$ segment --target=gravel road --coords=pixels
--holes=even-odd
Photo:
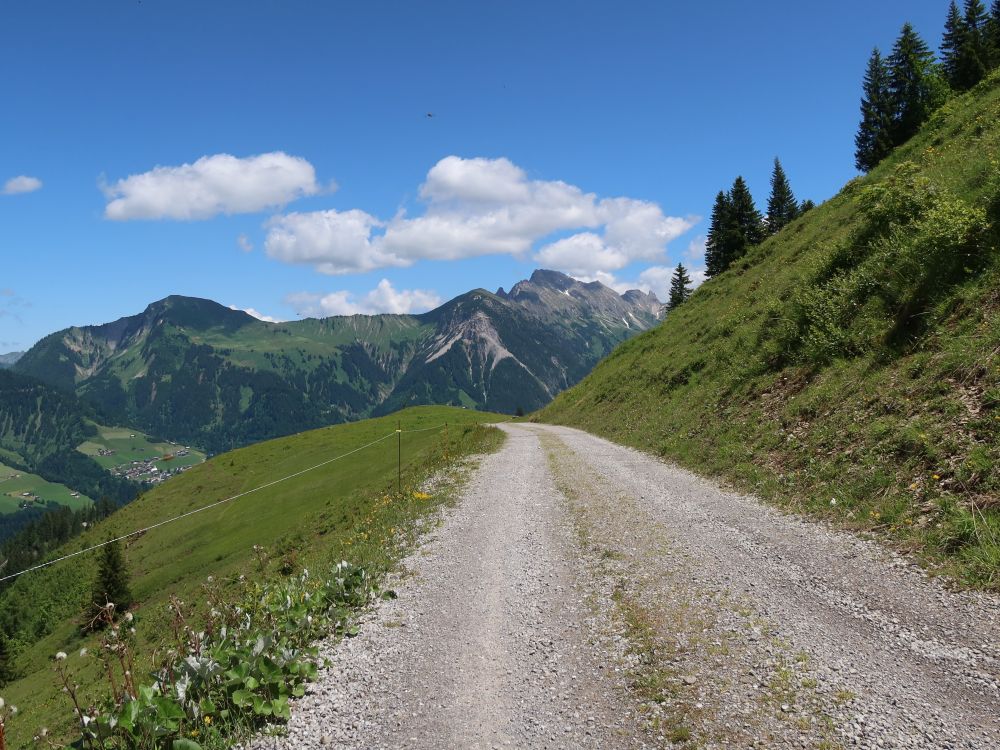
[[[782,513],[643,454],[572,429],[540,425],[503,425],[509,437],[500,451],[483,459],[460,497],[405,563],[394,585],[399,599],[380,603],[364,617],[360,636],[321,647],[332,663],[294,708],[285,736],[256,738],[254,748],[616,748],[621,747],[1000,748],[1000,600],[985,594],[951,592],[902,558],[866,540]]]

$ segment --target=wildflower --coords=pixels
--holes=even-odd
[[[85,648],[81,648],[79,655],[82,658],[86,656],[88,652],[89,651]]]
[[[830,505],[834,507],[837,503],[837,499],[836,498],[832,498],[830,501]]]
[[[58,661],[62,661],[66,659],[68,655],[64,652],[60,651],[55,655],[55,659]]]
[[[124,618],[125,622],[129,623],[133,622],[134,617],[132,613],[131,612],[127,612]]]
[[[940,480],[940,476],[938,474],[934,474],[933,477],[934,480]]]
[[[210,715],[206,715],[203,720],[206,725],[211,725],[212,723],[212,718]]]
[[[1,710],[4,708],[5,704],[4,698],[0,697],[0,710]]]

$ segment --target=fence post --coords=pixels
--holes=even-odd
[[[446,464],[448,460],[449,441],[448,424],[449,423],[445,422],[444,428],[445,436],[444,457]]]
[[[397,420],[397,493],[402,498],[401,483],[401,420]]]

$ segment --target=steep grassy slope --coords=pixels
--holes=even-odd
[[[171,595],[192,603],[204,603],[206,578],[212,576],[223,594],[239,575],[270,577],[322,566],[344,558],[378,572],[390,566],[411,532],[411,521],[443,500],[440,496],[415,496],[411,487],[451,457],[497,444],[499,432],[477,426],[502,416],[447,407],[417,407],[388,417],[317,430],[256,445],[216,457],[148,493],[60,551],[76,550],[296,473],[388,435],[392,437],[331,464],[131,539],[125,553],[131,573],[141,654],[148,659],[155,644],[163,642],[169,630],[165,605]],[[0,626],[13,636],[21,678],[3,689],[3,696],[22,710],[13,728],[16,748],[41,726],[66,731],[70,708],[55,686],[51,657],[60,650],[73,654],[92,642],[79,635],[80,616],[96,571],[96,553],[89,554],[22,577],[0,600]],[[90,696],[100,679],[98,663],[75,657],[71,665]],[[431,429],[402,435],[403,496],[395,495],[398,448],[394,432],[398,419],[404,430],[422,430],[449,422],[449,430]],[[260,545],[269,562],[261,566],[253,546]]]
[[[561,394],[538,419],[576,425],[670,458],[696,470],[721,477],[796,510],[833,517],[853,527],[877,531],[948,566],[950,570],[978,585],[1000,586],[1000,158],[1000,77],[995,75],[968,94],[950,101],[915,137],[869,175],[851,182],[834,198],[804,216],[703,287],[659,327],[623,344],[578,386]]]

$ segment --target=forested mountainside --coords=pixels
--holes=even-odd
[[[64,391],[76,393],[108,420],[216,451],[314,427],[386,413],[407,405],[448,404],[512,413],[537,409],[582,377],[619,342],[658,323],[663,311],[656,297],[633,290],[620,295],[598,282],[582,283],[560,273],[540,270],[508,291],[473,290],[421,315],[359,315],[269,324],[210,301],[176,296],[151,304],[143,313],[103,325],[72,328],[47,336],[23,356],[14,370],[32,375]]]
[[[113,476],[90,458],[75,449],[96,431],[89,418],[93,413],[74,395],[61,392],[31,377],[5,370],[0,372],[0,463],[12,468],[33,473],[49,481],[65,485],[88,497],[106,500],[116,505],[124,503],[135,497],[138,487],[129,481]],[[0,516],[0,541],[44,513],[44,507]]]

